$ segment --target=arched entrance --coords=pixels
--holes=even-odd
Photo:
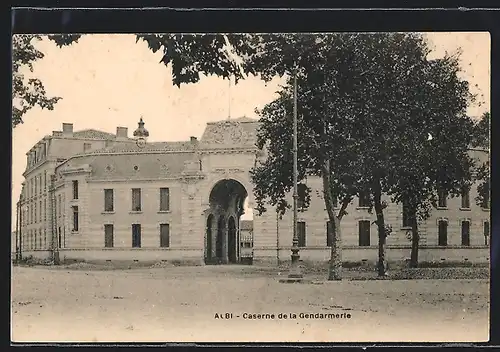
[[[210,205],[207,214],[205,262],[208,264],[231,263],[238,263],[240,259],[240,218],[244,211],[244,202],[248,195],[244,186],[239,182],[233,179],[226,179],[216,183],[212,189],[209,198]]]

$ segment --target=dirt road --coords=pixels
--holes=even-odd
[[[57,342],[108,342],[239,341],[390,342],[410,341],[423,342],[448,342],[488,341],[489,317],[489,284],[487,280],[442,280],[356,281],[326,282],[322,284],[283,284],[273,277],[241,275],[213,267],[183,267],[110,271],[63,270],[59,269],[14,267],[12,275],[12,339],[17,342],[30,341]],[[268,319],[247,319],[258,313],[275,315],[260,317]],[[232,313],[232,319],[218,319],[215,314],[224,317]],[[312,314],[313,318],[308,318],[301,314]]]

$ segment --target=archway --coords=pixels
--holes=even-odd
[[[240,260],[240,218],[244,212],[244,204],[245,200],[248,196],[246,189],[241,183],[233,179],[227,179],[217,182],[213,187],[209,196],[209,201],[210,205],[207,212],[206,247],[206,253],[212,253],[212,257],[207,256],[206,263],[238,263]],[[216,251],[211,251],[214,246]],[[213,219],[217,219],[215,225]]]

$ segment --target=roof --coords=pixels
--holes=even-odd
[[[105,148],[97,150],[90,152],[93,154],[116,153],[128,153],[132,152],[139,153],[157,152],[168,151],[192,151],[196,148],[196,144],[189,141],[173,142],[150,142],[146,143],[143,147],[139,147],[134,141],[125,141],[123,142],[117,142],[112,146]]]
[[[73,137],[91,139],[112,139],[116,138],[116,135],[111,133],[106,132],[93,129],[84,129],[86,130],[76,131],[73,133]]]
[[[158,153],[152,154],[142,153],[131,153],[129,154],[106,154],[86,155],[70,159],[60,166],[62,169],[75,167],[87,164],[92,168],[91,179],[97,179],[101,180],[122,179],[132,180],[137,179],[158,179],[174,177],[179,177],[184,169],[184,163],[188,161],[192,161],[194,157],[194,153]]]
[[[241,220],[240,223],[240,229],[243,230],[253,230],[253,221],[251,220]]]

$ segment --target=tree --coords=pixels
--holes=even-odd
[[[234,76],[237,81],[249,74],[259,75],[265,82],[298,68],[301,147],[302,157],[300,179],[311,173],[322,177],[326,209],[332,224],[338,225],[343,213],[335,214],[332,206],[334,199],[349,203],[353,196],[367,191],[370,195],[370,203],[376,214],[379,239],[379,275],[386,275],[385,239],[390,232],[390,225],[385,224],[384,211],[387,203],[383,199],[383,194],[402,195],[401,182],[395,180],[402,167],[399,159],[407,157],[412,151],[419,154],[423,141],[431,131],[439,143],[432,151],[448,147],[446,133],[453,132],[464,110],[471,99],[467,82],[458,79],[458,56],[449,56],[439,60],[428,61],[429,50],[423,36],[411,33],[384,33],[386,34],[274,35],[187,35],[173,34],[137,35],[137,41],[144,40],[153,52],[163,51],[161,62],[172,67],[173,84],[196,83],[202,74],[207,75],[215,74],[224,78]],[[268,197],[281,208],[286,209],[286,202],[281,200],[290,188],[291,168],[285,161],[290,162],[290,137],[277,140],[276,135],[290,136],[291,131],[285,116],[289,116],[290,86],[289,81],[279,99],[263,110],[263,125],[259,140],[259,146],[270,148],[270,159],[255,169],[253,176],[257,185],[256,192],[262,201]],[[436,170],[444,171],[442,164],[426,168],[417,164],[411,168],[431,173],[426,177],[452,189],[463,180],[438,179]],[[335,225],[331,267],[339,269],[331,277],[339,278],[340,236],[339,227]],[[258,189],[271,180],[276,184],[267,191]],[[434,126],[448,126],[451,130],[434,130]],[[459,144],[452,152],[460,153],[464,145]],[[270,170],[272,161],[281,174]],[[60,40],[63,45],[70,43],[72,39]],[[456,163],[464,161],[456,154]]]
[[[38,35],[17,34],[12,36],[12,78],[13,82],[12,91],[12,99],[13,103],[12,114],[12,127],[15,128],[18,124],[23,123],[23,116],[36,105],[43,109],[53,110],[55,105],[62,97],[47,97],[46,91],[44,86],[40,79],[28,76],[33,72],[33,63],[43,58],[44,54],[36,48],[34,44],[38,41],[42,40],[42,36]],[[68,45],[79,40],[80,35],[55,35],[48,38],[54,40],[59,46]]]
[[[478,190],[478,195],[476,199],[477,204],[484,208],[489,208],[490,196],[490,166],[488,161],[482,163],[477,167],[475,180],[479,182],[477,190]],[[491,117],[489,112],[484,112],[479,121],[474,124],[473,133],[472,147],[479,148],[489,151],[490,147],[490,121]]]
[[[474,124],[473,135],[473,140],[471,144],[473,147],[477,147],[489,150],[490,146],[490,121],[491,117],[489,112],[484,112],[479,121]]]

